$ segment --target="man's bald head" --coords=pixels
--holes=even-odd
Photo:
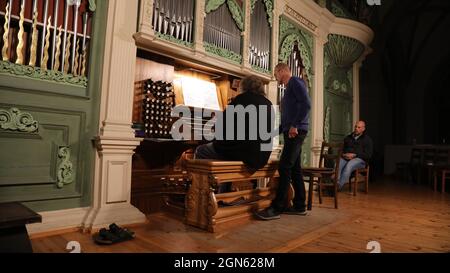
[[[354,134],[358,136],[363,134],[366,128],[366,126],[365,122],[361,120],[361,121],[356,122],[354,129]]]

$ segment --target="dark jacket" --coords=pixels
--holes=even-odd
[[[369,136],[364,133],[357,139],[355,139],[352,134],[348,135],[344,140],[344,144],[343,153],[353,153],[357,155],[357,158],[362,158],[365,162],[369,163],[368,162],[372,156],[373,152],[373,144],[372,140]]]
[[[263,141],[259,133],[260,115],[258,111],[257,118],[259,123],[255,124],[249,124],[249,114],[245,115],[245,136],[244,140],[237,140],[237,114],[234,115],[234,140],[226,140],[225,136],[227,131],[226,124],[227,107],[223,113],[223,121],[224,127],[223,132],[224,136],[223,140],[215,140],[213,144],[216,151],[227,159],[233,161],[243,161],[246,165],[252,169],[258,169],[262,167],[267,163],[271,153],[271,151],[261,151],[261,143],[270,143],[271,139]],[[271,120],[275,118],[272,115],[272,103],[266,98],[264,96],[249,92],[245,92],[237,96],[229,105],[235,105],[233,106],[241,105],[245,108],[246,106],[255,105],[257,110],[259,105],[267,105],[267,127],[266,131],[271,131]],[[257,130],[257,140],[250,140],[250,128]]]
[[[309,125],[309,113],[311,108],[311,104],[309,96],[307,90],[306,83],[300,78],[294,76],[290,78],[290,79],[287,85],[286,90],[282,99],[281,104],[281,123],[280,130],[282,134],[288,132],[291,127],[295,127],[300,130],[308,131]]]

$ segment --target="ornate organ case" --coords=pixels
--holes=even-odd
[[[273,0],[260,0],[247,2],[242,0],[204,1],[205,6],[200,7],[196,0],[143,0],[141,4],[141,11],[139,29],[135,36],[139,48],[137,58],[133,123],[138,136],[145,139],[137,149],[133,162],[132,187],[132,203],[147,214],[167,208],[175,212],[184,213],[184,197],[190,183],[190,178],[183,165],[183,159],[192,157],[194,149],[199,145],[208,142],[203,139],[177,141],[166,131],[181,119],[175,116],[166,120],[166,107],[184,106],[193,111],[193,105],[187,101],[183,78],[191,78],[215,85],[217,96],[217,108],[222,111],[230,99],[238,94],[239,80],[247,74],[257,74],[267,83],[271,77],[271,45]],[[198,118],[192,113],[191,118],[182,117],[183,121],[190,124],[192,128],[210,122],[208,118]],[[161,85],[161,88],[170,90],[170,97],[156,94],[144,86]],[[251,3],[251,24],[245,23],[245,11]],[[206,96],[206,90],[199,89],[195,96],[199,99]],[[244,33],[246,25],[251,28],[246,41]],[[156,100],[163,101],[163,105],[158,104]],[[160,107],[164,107],[162,117]],[[197,19],[203,15],[202,22]],[[207,97],[211,98],[211,90]],[[246,185],[238,185],[242,189]],[[197,109],[203,106],[197,105]]]

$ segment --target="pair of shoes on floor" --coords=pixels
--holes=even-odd
[[[297,209],[294,207],[289,207],[287,208],[282,212],[283,214],[294,215],[306,216],[307,214],[306,210],[304,209]]]
[[[256,212],[255,215],[257,219],[264,220],[271,220],[280,219],[280,212],[276,211],[274,208],[270,207],[267,208],[261,211]]]
[[[120,227],[114,223],[110,225],[109,226],[109,231],[105,228],[100,229],[99,232],[93,235],[93,238],[96,243],[102,245],[109,245],[125,241],[130,240],[135,238],[135,233],[132,231],[125,228]]]

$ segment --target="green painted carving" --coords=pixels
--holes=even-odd
[[[271,71],[269,70],[264,69],[258,66],[252,65],[252,68],[253,70],[264,74],[271,75]]]
[[[322,7],[326,7],[326,0],[315,0],[315,1],[318,5]]]
[[[93,12],[95,12],[96,8],[97,8],[96,5],[96,0],[89,0],[89,10]]]
[[[158,38],[175,43],[186,47],[193,48],[193,43],[188,42],[184,41],[181,40],[174,37],[170,35],[163,34],[158,32],[155,33],[155,34]]]
[[[268,17],[268,21],[271,28],[273,25],[273,9],[274,3],[273,5],[273,0],[264,0],[264,1],[266,8],[266,12]]]
[[[350,133],[352,129],[352,122],[351,113],[347,111],[346,114],[346,115],[345,132]]]
[[[346,36],[334,34],[330,34],[328,37],[328,41],[325,46],[325,50],[329,57],[331,62],[335,65],[341,67],[347,67],[352,66],[355,61],[362,55],[365,49],[364,45],[355,39]]]
[[[346,18],[348,17],[346,13],[343,8],[339,7],[334,3],[333,2],[331,9],[331,11],[335,16],[340,17]]]
[[[281,39],[280,40],[286,36],[288,32],[293,31],[297,30],[296,29],[292,23],[291,23],[283,17],[281,15],[279,25],[280,30],[279,33]]]
[[[297,34],[292,34],[287,37],[286,37],[282,43],[280,50],[279,56],[279,60],[282,62],[287,62],[288,59],[291,53],[295,42],[299,40],[299,38]]]
[[[60,147],[59,151],[58,152],[58,157],[59,157],[61,161],[59,165],[58,164],[57,175],[57,187],[61,189],[62,188],[66,185],[71,184],[74,180],[74,176],[73,165],[71,161],[70,160],[70,148],[68,147]]]
[[[352,72],[352,68],[344,68],[336,66],[331,63],[325,71],[324,78],[325,83],[324,88],[328,91],[338,95],[344,96],[351,97],[353,96],[352,92],[353,84],[352,79],[347,76]]]
[[[328,142],[330,141],[330,124],[331,108],[330,106],[326,106],[325,109],[326,109],[325,112],[324,125],[324,129],[323,136],[325,141]]]
[[[244,16],[242,8],[236,3],[236,0],[212,0],[208,0],[205,5],[205,11],[207,14],[218,9],[221,5],[225,3],[225,1],[227,2],[228,10],[229,8],[231,14],[238,28],[242,31],[244,30]]]
[[[250,0],[250,7],[251,5],[250,10],[250,14],[253,14],[253,11],[255,7],[256,3],[258,0]]]
[[[211,12],[216,10],[217,9],[223,4],[224,4],[226,0],[207,0],[207,1],[205,5],[205,11],[207,14]]]
[[[348,82],[353,83],[353,70],[351,67],[347,72],[347,78]]]
[[[305,150],[302,154],[302,166],[306,166],[310,165],[308,163],[309,159],[308,161],[309,158],[308,155],[306,151]]]
[[[238,64],[241,64],[242,62],[242,55],[236,53],[232,51],[222,48],[220,48],[212,44],[205,42],[203,43],[206,52],[225,58],[229,60]]]
[[[227,4],[229,9],[236,24],[238,28],[242,31],[244,30],[244,17],[242,8],[237,4],[235,0],[227,0]]]
[[[280,18],[280,40],[279,60],[282,62],[286,62],[290,55],[294,44],[296,41],[298,44],[302,59],[305,66],[307,75],[309,80],[309,87],[311,88],[313,80],[313,73],[312,68],[313,56],[312,51],[314,43],[314,38],[312,34],[297,27],[292,23],[282,16]]]
[[[334,1],[332,1],[331,5],[331,9],[330,11],[337,17],[345,18],[350,19],[354,19],[352,15],[348,12],[346,11],[344,7],[343,7],[338,3]]]
[[[303,63],[306,69],[306,73],[309,80],[309,86],[311,87],[313,77],[311,62],[312,64],[312,57],[310,53],[310,49],[305,45],[305,40],[301,38],[298,33],[292,33],[285,38],[282,43],[279,55],[279,60],[286,63],[288,59],[292,52],[293,47],[295,42],[297,41]]]
[[[62,83],[75,85],[83,87],[87,87],[88,79],[85,77],[79,76],[75,76],[71,74],[65,74],[58,71],[50,70],[42,70],[41,68],[22,65],[17,64],[5,61],[0,61],[0,73],[3,74],[21,76],[29,78],[36,79],[51,81]]]
[[[308,32],[304,31],[300,29],[300,32],[302,36],[306,41],[306,43],[310,51],[311,53],[314,46],[314,38],[312,34]]]
[[[0,129],[10,131],[22,132],[27,133],[34,133],[38,131],[39,126],[38,122],[34,119],[32,115],[28,113],[23,113],[17,108],[12,108],[8,110],[0,109]]]

